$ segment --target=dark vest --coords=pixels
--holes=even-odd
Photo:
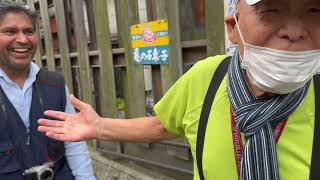
[[[22,172],[24,167],[18,159],[17,153],[20,153],[26,167],[29,168],[33,166],[41,165],[49,160],[57,160],[53,168],[55,172],[55,180],[73,180],[74,178],[65,157],[64,143],[62,142],[50,139],[43,134],[37,131],[38,126],[37,121],[40,118],[44,117],[43,112],[50,109],[51,110],[64,111],[66,100],[65,83],[63,78],[60,74],[44,70],[40,70],[37,76],[37,80],[33,85],[32,99],[29,117],[30,121],[30,144],[27,146],[27,129],[19,115],[14,107],[6,96],[2,89],[0,89],[2,97],[7,113],[7,118],[5,118],[3,109],[0,114],[0,180],[23,180]],[[13,138],[20,150],[17,151],[14,147],[12,140]],[[12,133],[8,133],[8,128],[10,128]],[[9,135],[12,134],[13,137]]]

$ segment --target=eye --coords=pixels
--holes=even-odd
[[[13,35],[17,32],[15,30],[9,29],[5,29],[0,32],[6,35]]]
[[[25,34],[29,36],[31,36],[35,34],[35,30],[33,29],[27,29],[29,30],[25,30],[24,33]]]
[[[310,8],[309,11],[309,13],[316,15],[320,15],[320,8]]]
[[[258,15],[262,16],[271,17],[271,16],[274,17],[274,16],[279,14],[280,12],[279,8],[273,8],[269,7],[271,8],[262,8],[258,11]]]
[[[274,13],[279,12],[279,9],[266,9],[261,12],[265,13]]]

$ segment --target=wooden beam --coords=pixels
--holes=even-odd
[[[126,67],[127,75],[128,89],[126,90],[127,96],[127,117],[130,118],[145,116],[146,115],[145,92],[144,86],[144,82],[143,65],[138,65],[133,63],[133,56],[131,43],[130,30],[131,25],[138,24],[139,22],[138,7],[137,0],[118,0],[117,2],[119,3],[118,8],[119,13],[117,15],[117,19],[121,25],[118,29],[119,34],[121,42],[125,49],[127,69]]]
[[[52,34],[51,30],[50,21],[48,13],[48,7],[47,0],[41,0],[39,1],[41,17],[42,22],[42,26],[44,30],[45,44],[46,53],[47,59],[47,64],[48,70],[53,71],[55,71],[55,65],[53,48],[52,43]]]
[[[221,54],[225,54],[225,40],[224,19],[224,1],[220,0],[206,0],[205,3],[205,7],[206,7],[205,11],[206,27],[206,34],[208,42],[207,51],[207,55],[210,56]]]
[[[116,98],[115,85],[114,72],[113,55],[112,51],[111,38],[109,26],[109,22],[107,6],[107,1],[103,0],[104,1],[96,1],[92,1],[93,5],[93,9],[94,15],[96,34],[97,46],[99,53],[100,66],[101,86],[101,94],[99,95],[101,100],[101,110],[102,116],[117,118]]]
[[[38,38],[38,45],[34,58],[36,64],[40,67],[42,67],[41,52],[41,41],[39,25],[38,25],[39,23],[37,18],[36,26],[35,29],[36,29],[36,33]],[[27,3],[33,11],[35,11],[34,0],[28,0]]]
[[[71,62],[69,54],[69,49],[67,32],[66,25],[66,21],[64,0],[56,0],[54,1],[55,5],[55,13],[57,24],[58,30],[59,50],[60,50],[62,69],[65,80],[71,94],[75,93],[74,92],[72,80],[71,66]]]
[[[84,18],[83,9],[83,1],[81,0],[71,0],[71,3],[74,27],[76,38],[77,51],[78,55],[78,59],[80,67],[80,81],[82,100],[90,104],[93,104],[93,100],[92,93],[93,91],[91,86],[90,71],[89,61],[88,46],[88,41],[86,35]]]
[[[90,40],[89,47],[90,50],[95,49],[97,49],[97,43],[95,25],[93,7],[93,3],[98,1],[94,0],[85,0],[86,7],[86,11],[87,17]],[[97,2],[100,3],[100,1]],[[104,21],[103,23],[105,23]]]
[[[180,29],[179,6],[179,0],[157,0],[156,2],[158,19],[168,19],[168,24],[170,39],[169,38],[170,50],[170,63],[167,65],[161,65],[161,70],[162,88],[163,94],[170,88],[183,73],[182,58],[181,40]]]
[[[170,50],[170,61],[168,65],[161,65],[161,75],[162,93],[164,94],[179,78],[183,73],[182,49],[181,44],[180,26],[179,7],[179,0],[157,0],[156,2],[158,19],[167,19],[168,23],[169,40]],[[168,145],[167,150],[168,154],[182,159],[188,160],[189,156],[189,150],[185,148],[180,147],[176,147]],[[172,141],[181,143],[185,143],[185,138],[179,138]]]

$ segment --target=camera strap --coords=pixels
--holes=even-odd
[[[13,149],[17,159],[22,167],[23,170],[29,169],[23,159],[22,152],[22,151],[18,144],[16,140],[13,131],[12,133],[12,128],[10,127],[8,115],[8,110],[6,106],[4,101],[4,97],[5,93],[2,87],[0,85],[0,102],[1,110],[3,113],[5,123],[8,135],[13,146]],[[41,95],[37,81],[37,80],[33,83],[33,90],[36,91],[39,100],[40,108],[40,112],[43,112],[43,100]],[[31,132],[30,127],[27,127],[27,140],[26,144],[29,145],[30,145],[31,141]]]
[[[15,152],[16,157],[23,169],[23,170],[27,169],[27,167],[22,157],[22,152],[17,142],[14,137],[14,133],[12,132],[12,128],[10,127],[8,115],[7,108],[4,101],[4,97],[3,97],[5,93],[4,92],[1,86],[0,87],[0,102],[1,110],[3,113],[5,123],[8,134],[9,137],[13,146],[14,154]]]

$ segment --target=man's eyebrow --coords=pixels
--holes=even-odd
[[[254,5],[253,8],[254,11],[257,11],[261,9],[261,6],[259,5]]]
[[[265,4],[260,4],[263,2],[260,3],[256,5],[252,6],[252,11],[256,13],[260,12],[263,8],[264,10],[266,6],[267,7]]]
[[[1,27],[0,29],[3,30],[9,30],[16,29],[16,27],[14,26],[4,26],[6,27]]]

